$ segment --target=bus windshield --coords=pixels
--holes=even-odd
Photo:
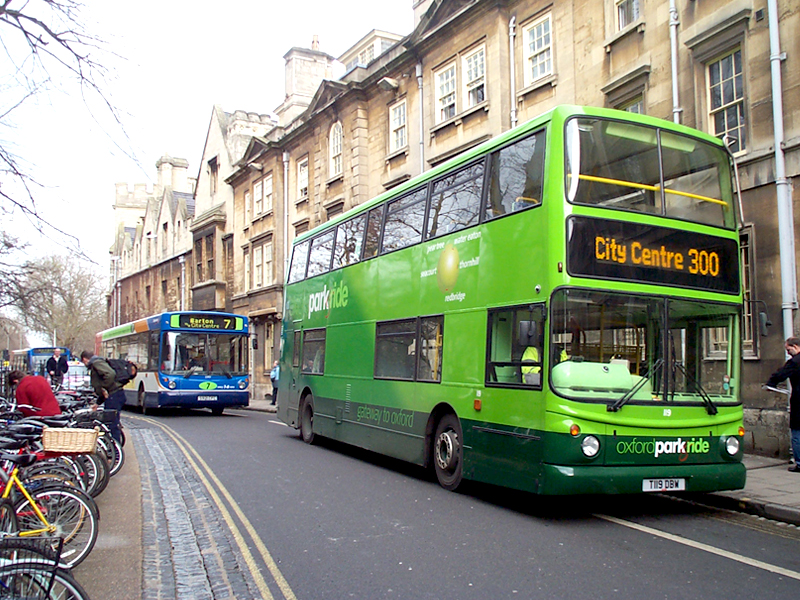
[[[198,374],[222,374],[228,376],[239,376],[248,374],[247,336],[233,334],[166,332],[162,334],[161,362],[160,369],[163,373],[187,375]]]
[[[735,390],[738,356],[733,356],[736,345],[727,342],[739,335],[739,311],[738,306],[604,292],[564,289],[554,293],[551,332],[551,383],[555,392],[570,399],[607,402],[610,410],[618,410],[626,404],[677,403],[703,403],[712,415],[717,405],[737,402]]]
[[[733,185],[729,156],[723,148],[696,139],[655,128],[604,119],[580,117],[569,120],[566,127],[566,194],[570,202],[623,210],[641,212],[731,229],[735,227],[735,214],[733,208]]]

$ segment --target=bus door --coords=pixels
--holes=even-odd
[[[299,393],[300,393],[298,381],[301,373],[302,347],[303,330],[301,321],[295,323],[292,353],[290,375],[290,380],[288,406],[298,410],[299,407]]]

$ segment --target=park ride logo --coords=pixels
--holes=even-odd
[[[628,441],[621,441],[617,443],[616,448],[618,455],[630,454],[635,455],[652,455],[655,459],[662,455],[679,455],[681,463],[687,459],[689,454],[708,454],[710,450],[710,445],[709,441],[701,438],[694,438],[687,440],[680,438],[676,440],[647,440],[643,441],[635,438]]]
[[[334,308],[346,307],[349,300],[349,290],[346,284],[340,281],[338,284],[333,284],[332,288],[328,289],[326,283],[323,287],[322,291],[315,293],[309,294],[308,311],[308,319],[316,312],[324,311],[328,312]]]

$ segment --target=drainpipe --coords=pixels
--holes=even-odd
[[[516,96],[515,65],[515,47],[516,25],[516,17],[512,16],[509,22],[509,45],[510,67],[510,100],[511,104],[510,117],[510,122],[511,128],[515,128],[517,121]]]
[[[671,56],[672,98],[673,96],[673,121],[679,124],[681,119],[680,115],[682,111],[679,100],[678,77],[678,51],[677,30],[680,22],[675,0],[670,0],[669,9],[670,44]]]
[[[786,176],[784,146],[783,100],[782,93],[781,62],[787,57],[780,49],[779,25],[777,0],[768,0],[770,52],[775,159],[775,166],[780,255],[783,327],[784,339],[794,336],[793,311],[797,305],[795,251],[793,229],[794,223],[789,181]]]
[[[423,76],[422,63],[418,62],[416,65],[416,74],[419,92],[419,144],[420,166],[420,173],[425,172],[424,147],[424,125]]]

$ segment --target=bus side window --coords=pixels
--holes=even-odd
[[[314,330],[307,330],[304,332],[303,347],[303,362],[301,372],[320,375],[324,373],[326,334],[326,329],[316,329]]]
[[[359,261],[363,242],[367,215],[360,215],[360,216],[340,224],[337,228],[334,250],[332,269],[336,269]]]
[[[289,283],[300,281],[305,278],[309,246],[309,241],[302,242],[294,247],[291,265],[289,273]]]
[[[377,256],[380,248],[380,238],[383,215],[385,208],[383,204],[369,211],[364,247],[363,260]]]
[[[381,253],[385,253],[404,248],[417,243],[421,241],[423,231],[427,192],[427,185],[389,203],[384,228]]]
[[[543,379],[542,375],[543,359],[543,332],[542,305],[528,305],[490,311],[488,317],[488,340],[486,374],[486,383],[541,389]]]
[[[492,154],[491,160],[489,190],[484,219],[488,220],[523,209],[538,206],[542,203],[544,176],[545,148],[545,129],[529,136]]]
[[[294,340],[293,357],[292,366],[296,368],[300,366],[301,333],[300,329],[294,332]]]
[[[479,218],[484,176],[484,167],[485,161],[481,161],[443,177],[433,183],[430,208],[427,226],[427,238],[431,238],[460,230],[478,223]]]
[[[311,277],[328,272],[330,269],[332,257],[335,230],[330,230],[313,239],[311,243],[311,249],[308,260],[308,264],[307,277]]]

